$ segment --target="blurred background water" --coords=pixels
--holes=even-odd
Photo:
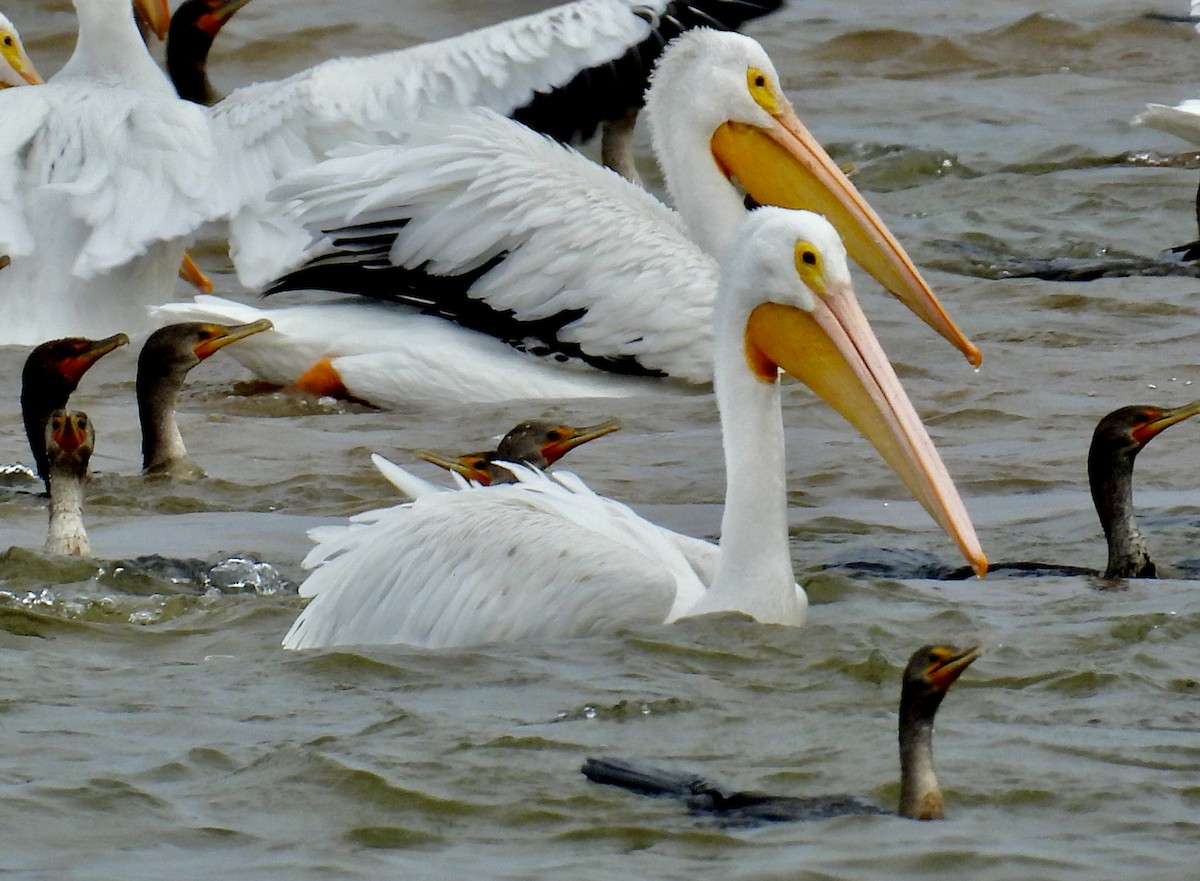
[[[593,486],[676,528],[715,536],[724,491],[719,434],[711,399],[407,408],[390,412],[262,392],[225,352],[193,372],[179,411],[183,435],[205,478],[181,483],[142,478],[132,384],[138,341],[99,362],[72,401],[91,415],[99,433],[86,515],[97,560],[60,562],[41,556],[46,503],[16,477],[1,496],[0,616],[3,671],[0,823],[9,831],[0,868],[25,878],[376,878],[684,877],[874,879],[887,875],[995,879],[1190,878],[1194,873],[1200,762],[1196,640],[1200,632],[1196,423],[1172,428],[1138,458],[1136,503],[1164,579],[1113,584],[1086,578],[995,577],[954,583],[926,577],[959,565],[952,548],[861,439],[799,388],[786,395],[793,559],[814,603],[808,627],[788,630],[726,616],[567,642],[433,652],[386,648],[292,654],[277,646],[297,612],[307,529],[395,499],[367,459],[374,450],[407,464],[416,449],[475,450],[523,418],[622,419],[626,430],[574,452],[568,465]],[[747,29],[767,46],[801,117],[853,175],[986,357],[979,373],[863,277],[858,294],[959,485],[990,557],[1104,567],[1104,544],[1086,487],[1084,456],[1096,420],[1123,403],[1179,404],[1200,396],[1198,280],[1187,278],[1106,279],[1082,284],[1001,278],[1014,265],[1051,256],[1146,255],[1195,237],[1196,160],[1184,142],[1128,123],[1148,101],[1172,103],[1200,92],[1200,34],[1142,14],[1188,10],[1103,0],[885,3],[799,0]],[[755,829],[726,829],[674,805],[586,784],[577,768],[588,753],[640,754],[743,787],[792,793],[853,792],[893,805],[898,794],[894,720],[900,670],[912,648],[934,639],[983,644],[987,652],[954,688],[939,717],[937,749],[949,820],[925,825],[877,815]],[[335,54],[361,54],[437,38],[549,5],[545,3],[254,0],[217,40],[210,69],[220,89],[287,74]],[[70,54],[75,24],[69,1],[7,6],[44,76]],[[0,364],[0,462],[29,462],[16,401],[23,349],[2,348]],[[222,293],[241,298],[218,241],[195,249]],[[642,136],[642,170],[657,180]]]

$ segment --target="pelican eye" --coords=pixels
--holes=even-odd
[[[796,243],[795,250],[795,263],[796,269],[803,282],[818,295],[824,295],[826,288],[822,256],[817,247],[810,242],[802,240]]]
[[[770,77],[760,68],[748,68],[747,73],[747,85],[751,96],[756,103],[771,115],[776,115],[779,111],[779,97]]]
[[[3,45],[10,48],[14,46],[14,39],[11,34],[5,34],[3,37]]]

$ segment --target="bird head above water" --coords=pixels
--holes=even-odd
[[[143,441],[143,470],[148,471],[164,470],[173,462],[181,460],[187,455],[174,413],[180,391],[189,371],[223,347],[252,335],[273,328],[269,320],[262,319],[248,324],[234,325],[200,322],[179,323],[160,328],[149,337],[139,356],[136,386]]]
[[[97,340],[75,337],[47,341],[34,348],[27,357],[22,371],[21,406],[24,425],[37,470],[43,481],[48,481],[48,464],[46,456],[45,430],[47,421],[52,412],[66,406],[69,396],[74,392],[83,376],[101,357],[128,343],[129,339],[123,332],[113,336]]]
[[[1094,432],[1088,458],[1089,483],[1095,507],[1108,543],[1108,562],[1104,576],[1111,578],[1155,577],[1156,569],[1144,540],[1135,523],[1132,492],[1132,476],[1135,457],[1152,439],[1167,428],[1200,413],[1200,400],[1176,408],[1136,405],[1122,407],[1102,417]]]
[[[465,454],[457,457],[446,457],[426,451],[417,451],[418,458],[460,474],[468,480],[485,485],[515,482],[515,477],[509,469],[498,463],[503,462],[523,463],[541,469],[549,467],[571,450],[585,443],[620,429],[620,423],[614,419],[596,425],[579,427],[545,421],[526,421],[511,429],[499,443],[496,450]]]
[[[50,491],[49,525],[45,547],[46,553],[86,557],[91,551],[82,518],[83,497],[90,459],[94,449],[95,434],[92,422],[85,413],[59,408],[49,415],[45,427],[44,438],[48,463],[48,483]]]
[[[901,769],[901,790],[899,814],[915,819],[937,819],[944,816],[943,798],[933,769],[932,738],[934,717],[948,690],[970,664],[983,654],[979,647],[960,649],[953,645],[924,645],[911,656],[903,674],[899,718],[899,734]]]

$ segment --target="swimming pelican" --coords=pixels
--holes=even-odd
[[[284,647],[296,649],[343,644],[402,643],[439,647],[531,638],[554,638],[606,631],[639,622],[665,622],[709,612],[738,610],[766,623],[802,624],[807,600],[795,584],[788,545],[779,372],[784,370],[803,381],[865,435],[981,574],[987,564],[956,490],[855,300],[843,246],[831,224],[813,213],[764,208],[749,214],[727,251],[713,315],[716,356],[714,386],[724,434],[727,486],[717,569],[711,582],[704,582],[675,542],[622,504],[593,494],[576,478],[519,469],[520,484],[422,494],[412,503],[357,516],[350,525],[313,531],[318,544],[304,562],[315,569],[300,588],[311,599],[284,639]]]
[[[43,81],[25,50],[18,32],[12,22],[0,12],[0,89],[8,87],[42,83]]]
[[[643,795],[684,797],[691,812],[712,814],[729,823],[759,823],[816,820],[851,814],[877,814],[888,813],[876,805],[850,795],[812,796],[775,796],[752,792],[731,791],[711,784],[698,774],[663,770],[641,761],[588,758],[580,771],[593,782],[624,788]],[[948,645],[925,645],[911,655],[903,673],[898,719],[900,751],[900,793],[898,815],[911,819],[928,820],[944,818],[944,799],[934,771],[932,741],[935,716],[949,688],[982,653],[978,647],[963,649]]]
[[[680,209],[678,216],[639,188],[521,126],[483,110],[433,114],[403,127],[406,148],[354,150],[295,176],[274,195],[296,209],[295,217],[264,216],[261,230],[272,232],[256,249],[259,261],[238,261],[243,280],[255,287],[289,267],[310,262],[274,287],[320,287],[399,299],[406,309],[355,301],[258,310],[211,298],[164,307],[161,314],[176,319],[239,320],[271,316],[278,333],[243,346],[235,355],[265,380],[325,394],[345,394],[385,407],[415,400],[490,400],[600,396],[643,392],[650,388],[705,389],[712,380],[710,312],[717,272],[714,258],[746,209],[733,177],[760,203],[813,204],[838,227],[857,261],[974,362],[980,354],[952,323],[894,237],[795,116],[765,50],[747,36],[696,29],[680,37],[664,51],[647,97],[647,113],[668,188]]]
[[[14,318],[0,326],[0,343],[32,344],[56,336],[136,330],[147,323],[146,306],[168,300],[186,241],[205,221],[229,220],[235,254],[253,263],[262,237],[243,209],[256,208],[283,175],[308,167],[344,142],[394,143],[393,126],[423,103],[488,104],[508,113],[523,109],[548,120],[537,89],[590,77],[577,66],[604,65],[627,54],[636,61],[641,47],[680,26],[670,18],[654,20],[655,5],[612,0],[584,0],[525,19],[526,29],[509,22],[449,41],[363,59],[336,59],[281,81],[244,86],[210,109],[180,100],[147,51],[126,0],[76,0],[80,34],[71,60],[45,87],[14,90],[5,106],[6,124],[0,132],[0,252],[14,261],[0,276],[0,310]],[[159,31],[168,25],[167,0],[135,0],[138,9]],[[736,23],[770,8],[767,3],[723,7]],[[580,130],[579,116],[569,117],[570,131]]]
[[[356,122],[376,112],[381,99],[400,119],[427,105],[487,106],[560,140],[573,143],[590,139],[599,125],[603,131],[603,162],[635,182],[631,136],[648,75],[662,48],[681,32],[700,26],[734,30],[781,7],[780,0],[578,0],[453,37],[362,59],[340,59],[317,66],[287,81],[310,83],[312,106],[302,111],[311,117],[328,117],[330,100],[354,105]],[[212,105],[220,98],[207,76],[207,55],[218,32],[249,0],[185,0],[172,17],[166,55],[168,71],[181,98]]]

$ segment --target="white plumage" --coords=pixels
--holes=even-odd
[[[332,60],[283,81],[244,87],[208,110],[178,100],[141,42],[126,0],[76,0],[81,32],[74,55],[47,90],[18,89],[5,96],[5,128],[0,134],[0,252],[13,258],[12,266],[0,278],[0,309],[16,317],[0,328],[0,343],[37,342],[51,336],[131,330],[146,323],[144,306],[169,299],[185,240],[206,220],[230,218],[233,255],[252,267],[261,239],[242,209],[261,209],[266,192],[284,175],[311,165],[348,139],[375,144],[394,142],[393,126],[425,104],[487,104],[506,114],[526,105],[535,93],[568,82],[584,65],[601,64],[619,57],[648,36],[666,1],[582,0],[445,41],[369,58]]]
[[[1143,125],[1173,134],[1194,144],[1200,145],[1200,99],[1187,99],[1174,106],[1161,104],[1148,104],[1143,112],[1133,120],[1134,124]],[[1196,28],[1200,32],[1200,0],[1194,0],[1191,4],[1191,14],[1197,22]]]
[[[268,380],[291,383],[311,364],[327,357],[350,394],[380,404],[430,395],[443,401],[642,392],[648,384],[644,376],[606,376],[595,369],[668,377],[676,388],[704,389],[712,378],[710,313],[716,275],[714,258],[745,211],[742,196],[726,175],[752,170],[755,161],[818,167],[827,178],[811,189],[828,188],[854,230],[869,228],[874,214],[795,118],[767,54],[750,37],[698,29],[679,37],[664,53],[646,100],[658,158],[682,218],[630,183],[507,119],[482,110],[432,113],[399,127],[405,148],[352,147],[276,187],[255,228],[257,261],[238,260],[243,280],[254,287],[312,258],[327,275],[352,277],[361,261],[451,277],[478,274],[457,304],[420,285],[391,314],[364,307],[361,341],[342,333],[333,341],[319,311],[307,307],[262,310],[287,337],[288,357],[277,338],[235,353]],[[498,328],[455,327],[439,334],[438,345],[453,337],[455,354],[475,347],[490,360],[479,381],[462,384],[450,358],[439,358],[417,338],[400,344],[423,310],[438,315],[481,304],[500,317]],[[713,139],[726,126],[740,126],[782,141],[795,157],[757,159],[753,146],[717,160]],[[873,234],[858,257],[876,267],[908,261],[897,244]],[[224,305],[208,298],[195,306],[172,304],[163,311],[173,319],[230,319]],[[916,275],[906,300],[926,317],[943,311]],[[365,257],[357,249],[355,225],[365,241],[392,234],[395,240]],[[335,323],[349,331],[351,304],[337,303]],[[939,329],[973,352],[947,318]],[[373,283],[396,291],[412,280]],[[353,356],[357,378],[340,369]],[[547,320],[554,326],[528,331],[523,328]],[[374,391],[367,393],[363,376],[372,374]],[[264,350],[276,344],[272,361]]]
[[[519,484],[436,493],[417,484],[415,502],[357,516],[348,527],[326,527],[312,533],[318,544],[304,563],[315,568],[300,590],[311,599],[283,641],[287,649],[362,643],[403,643],[439,647],[508,640],[575,636],[715,611],[740,610],[764,622],[801,624],[807,601],[794,581],[788,549],[778,365],[798,376],[854,420],[978,568],[987,568],[966,513],[928,438],[855,304],[841,241],[827,221],[811,213],[762,208],[747,218],[727,255],[713,321],[717,336],[715,385],[725,439],[727,490],[720,553],[702,552],[612,500],[597,496],[566,471],[548,475],[517,467]],[[394,477],[399,469],[389,463],[380,469]]]
[[[146,323],[145,305],[162,300],[170,291],[182,257],[185,240],[202,222],[228,214],[228,203],[213,187],[218,153],[202,110],[177,99],[171,86],[150,57],[133,22],[128,0],[79,0],[80,37],[70,61],[45,86],[6,90],[3,96],[5,124],[0,131],[0,251],[13,259],[0,278],[0,310],[9,318],[0,329],[0,343],[31,343],[69,334],[102,335]]]

